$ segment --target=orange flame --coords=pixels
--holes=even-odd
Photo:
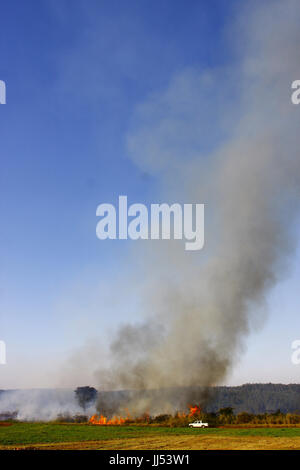
[[[194,405],[196,406],[190,406],[190,411],[189,416],[194,416],[196,414],[201,413],[201,407],[198,405]]]
[[[97,415],[93,415],[90,419],[89,422],[90,424],[97,425],[120,425],[125,423],[126,421],[127,420],[121,417],[114,416],[110,419],[102,415],[98,416]]]

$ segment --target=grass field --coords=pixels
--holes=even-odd
[[[94,426],[83,424],[24,423],[13,423],[8,426],[0,426],[0,449],[108,449],[116,449],[120,450],[133,449],[167,449],[171,450],[214,449],[300,449],[300,428],[222,428],[197,429],[143,426]]]

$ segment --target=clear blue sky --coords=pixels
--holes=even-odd
[[[224,44],[223,31],[237,2],[223,0],[163,0],[98,1],[90,0],[13,0],[1,4],[0,54],[0,78],[7,84],[7,106],[0,106],[1,171],[0,176],[1,206],[0,283],[0,339],[6,340],[8,365],[0,367],[0,387],[49,386],[51,381],[44,374],[48,366],[54,369],[73,349],[111,326],[109,299],[104,301],[108,311],[97,311],[97,296],[98,282],[108,284],[120,276],[119,267],[126,256],[127,244],[120,242],[101,244],[95,237],[95,209],[100,202],[114,202],[119,194],[127,194],[132,201],[146,201],[155,195],[155,181],[136,167],[128,157],[125,142],[126,135],[136,106],[152,92],[164,88],[172,76],[185,67],[193,66],[202,67],[224,65],[232,59]],[[250,339],[249,351],[233,379],[235,383],[260,380],[297,381],[300,369],[290,366],[290,342],[300,336],[299,303],[297,292],[300,275],[296,267],[290,279],[277,288],[270,299],[270,317],[266,327]],[[130,308],[114,301],[113,325],[126,316],[130,319]],[[261,370],[272,363],[272,371],[266,375]],[[75,302],[80,307],[77,313],[72,310]],[[45,369],[40,369],[44,360]],[[102,301],[106,290],[101,293]]]

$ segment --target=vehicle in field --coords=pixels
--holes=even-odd
[[[208,427],[208,423],[202,422],[202,420],[197,420],[191,423],[189,423],[189,427],[198,428],[203,428]]]

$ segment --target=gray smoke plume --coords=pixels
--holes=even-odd
[[[271,287],[286,274],[289,260],[294,251],[300,184],[299,130],[300,107],[291,105],[291,82],[300,78],[299,44],[300,40],[300,3],[295,0],[281,1],[250,2],[238,12],[225,39],[232,45],[230,64],[217,69],[200,70],[192,68],[183,71],[172,79],[167,89],[154,94],[138,108],[128,139],[129,154],[143,172],[150,174],[160,186],[160,200],[167,202],[197,202],[206,204],[206,248],[199,253],[185,252],[180,242],[141,242],[133,254],[143,266],[140,274],[142,279],[145,316],[138,325],[123,326],[111,346],[111,362],[106,369],[98,371],[99,386],[103,389],[132,389],[137,391],[126,406],[135,411],[168,412],[175,403],[170,398],[180,386],[180,400],[189,403],[189,387],[208,387],[222,382],[243,350],[247,335],[264,321],[264,299]],[[170,389],[170,393],[149,394],[149,390]]]
[[[0,420],[7,419],[10,413],[14,419],[24,421],[28,420],[33,421],[49,421],[54,420],[61,416],[65,418],[83,414],[90,415],[95,413],[95,407],[92,405],[84,410],[79,405],[76,399],[73,389],[28,389],[26,390],[0,390]]]

